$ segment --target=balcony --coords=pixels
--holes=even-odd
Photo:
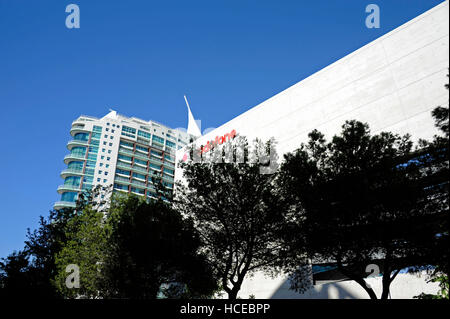
[[[90,132],[90,130],[88,130],[84,125],[83,127],[80,125],[76,125],[74,124],[71,129],[70,132],[71,136],[73,136],[77,133]]]
[[[157,149],[160,150],[164,150],[164,145],[160,143],[153,141],[152,143],[152,147]]]
[[[133,186],[141,187],[146,188],[147,186],[145,182],[137,181],[139,180],[132,179],[131,184]]]
[[[69,154],[64,157],[64,162],[65,164],[69,164],[71,161],[78,160],[84,160],[86,155],[84,154],[79,153],[75,153],[73,154]]]
[[[149,174],[147,172],[147,169],[145,168],[140,167],[136,165],[132,167],[132,170],[138,172],[145,174]]]
[[[54,203],[54,209],[70,208],[74,208],[76,207],[76,203],[75,202],[59,201]]]
[[[57,192],[60,194],[61,194],[68,191],[75,191],[75,192],[80,190],[80,185],[61,185],[57,188]]]
[[[165,161],[164,163],[164,167],[171,168],[171,169],[175,169],[175,165],[170,162]]]
[[[150,163],[152,163],[158,165],[163,165],[163,164],[162,160],[157,159],[153,157],[150,158]]]
[[[117,162],[116,167],[119,168],[127,170],[130,170],[131,168],[131,164],[122,162]]]
[[[64,170],[63,170],[60,175],[62,176],[60,177],[64,179],[68,176],[82,176],[83,174],[83,170],[81,169],[69,168]]]
[[[148,155],[145,155],[141,153],[135,152],[134,155],[137,158],[143,160],[148,161],[149,157],[148,159]]]
[[[130,183],[130,182],[129,178],[127,178],[120,176],[116,175],[114,181],[115,182],[122,184],[129,185]]]
[[[69,151],[72,150],[73,147],[80,146],[88,146],[88,141],[78,140],[72,140],[68,142],[67,147]]]

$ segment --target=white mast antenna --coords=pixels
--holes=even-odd
[[[188,124],[187,133],[197,137],[202,135],[201,132],[201,131],[196,122],[190,108],[186,95],[184,95],[184,97],[188,110]]]

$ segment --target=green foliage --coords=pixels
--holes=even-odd
[[[104,275],[102,269],[102,263],[107,246],[107,239],[108,225],[104,223],[105,217],[104,212],[99,212],[90,206],[87,206],[69,221],[66,226],[66,241],[62,244],[62,248],[56,255],[56,264],[58,272],[54,279],[54,283],[60,293],[67,298],[74,298],[78,297],[91,298],[95,298],[100,297],[100,289]],[[75,264],[79,267],[80,273],[80,289],[71,289],[67,288],[65,282],[68,275],[65,268],[71,264]]]
[[[156,298],[162,290],[163,294],[167,297],[175,298],[186,297],[203,297],[211,295],[217,288],[216,282],[203,256],[199,251],[199,239],[190,221],[185,219],[165,202],[161,200],[147,202],[135,196],[113,199],[108,220],[109,232],[103,270],[106,279],[103,291],[105,297],[119,298],[150,299]]]
[[[435,186],[447,181],[444,177],[431,174],[429,150],[413,150],[409,136],[403,137],[386,132],[371,136],[368,125],[355,121],[348,121],[343,125],[341,134],[334,137],[328,144],[323,135],[315,130],[309,134],[309,142],[295,152],[286,155],[277,182],[282,198],[290,208],[286,216],[285,232],[280,233],[290,251],[297,254],[285,260],[285,267],[294,271],[311,260],[315,263],[336,263],[341,273],[360,284],[372,298],[377,298],[374,292],[364,281],[366,266],[375,262],[383,272],[383,289],[382,298],[388,298],[390,284],[401,269],[409,266],[426,267],[435,257],[436,235],[447,213],[442,208],[443,191]],[[295,282],[293,286],[301,291],[302,286]],[[296,274],[294,281],[301,277]]]
[[[220,279],[222,287],[230,299],[235,299],[246,276],[255,270],[272,270],[274,261],[282,257],[283,247],[279,246],[274,236],[275,231],[279,229],[282,218],[275,195],[271,192],[274,175],[268,174],[261,174],[261,164],[264,151],[270,147],[270,141],[267,145],[257,141],[254,146],[254,153],[250,150],[244,137],[236,137],[233,141],[211,151],[210,158],[206,158],[201,162],[188,162],[182,165],[184,176],[187,184],[177,185],[176,204],[178,209],[193,221],[201,239],[201,245],[216,276]]]

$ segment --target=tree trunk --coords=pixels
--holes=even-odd
[[[383,274],[382,287],[382,294],[380,299],[387,299],[389,295],[390,289],[390,274]]]
[[[372,299],[378,299],[375,293],[372,288],[368,286],[363,278],[353,274],[349,271],[346,271],[343,266],[340,260],[338,258],[337,262],[338,268],[342,274],[343,274],[352,280],[353,280],[359,284],[368,294],[371,300]]]
[[[233,288],[229,293],[228,291],[228,299],[232,300],[236,300],[237,298],[238,290],[237,290]]]

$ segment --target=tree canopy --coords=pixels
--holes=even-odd
[[[341,273],[360,284],[373,300],[378,297],[364,279],[366,266],[377,263],[382,273],[383,292],[381,298],[388,298],[390,284],[401,270],[409,266],[424,267],[431,264],[436,253],[436,239],[440,226],[448,216],[448,211],[442,210],[443,190],[433,187],[446,181],[441,174],[438,180],[429,172],[430,160],[427,151],[414,149],[408,136],[400,136],[387,132],[371,135],[367,124],[355,121],[347,121],[342,127],[342,132],[327,143],[323,134],[315,130],[309,134],[309,141],[293,153],[286,154],[277,181],[281,196],[288,206],[285,228],[281,235],[292,254],[286,261],[285,267],[298,272],[299,267],[310,263],[334,263]],[[303,276],[296,275],[292,285],[301,291],[303,287],[296,282]]]
[[[270,270],[276,260],[282,256],[283,250],[274,236],[282,221],[282,215],[272,192],[273,174],[261,174],[262,166],[269,164],[264,159],[267,151],[271,150],[274,159],[273,144],[256,141],[252,150],[248,146],[246,139],[238,136],[221,149],[215,149],[209,158],[204,158],[199,161],[192,161],[182,164],[183,174],[186,183],[177,185],[176,194],[176,207],[192,220],[201,240],[202,249],[215,273],[216,277],[220,278],[221,287],[228,295],[231,300],[236,298],[244,280],[249,273],[258,270]]]

